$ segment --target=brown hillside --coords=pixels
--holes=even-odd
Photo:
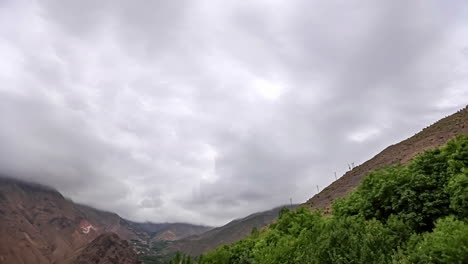
[[[24,182],[7,178],[0,178],[0,263],[16,264],[14,263],[36,263],[61,263],[72,255],[78,249],[92,241],[102,233],[113,232],[118,234],[125,239],[137,239],[136,234],[129,230],[124,220],[116,214],[101,211],[88,207],[76,204],[65,198],[55,190],[41,185]]]
[[[413,136],[397,144],[388,147],[371,159],[347,172],[343,176],[307,201],[304,205],[314,208],[324,209],[328,213],[332,202],[332,201],[345,196],[357,187],[363,177],[371,171],[390,165],[399,164],[404,164],[414,157],[418,154],[426,150],[440,146],[444,144],[451,139],[458,135],[464,134],[468,134],[468,107],[465,108],[452,115],[442,119]]]
[[[100,264],[135,264],[139,263],[137,254],[129,243],[125,240],[120,239],[119,236],[114,233],[106,233],[99,236],[83,248],[77,251],[76,255],[64,262],[68,264],[87,264],[91,263]]]

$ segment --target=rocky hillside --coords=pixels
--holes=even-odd
[[[116,214],[101,211],[74,203],[70,200],[65,198],[57,191],[48,187],[37,184],[28,183],[7,178],[0,178],[0,263],[61,263],[70,256],[78,249],[88,244],[101,234],[111,232],[115,233],[125,239],[139,239],[137,235],[129,228],[127,223]]]
[[[278,218],[279,212],[283,207],[279,207],[268,211],[253,214],[241,219],[234,220],[223,226],[216,228],[197,236],[188,237],[188,238],[176,241],[163,251],[166,253],[179,251],[185,253],[185,254],[196,255],[209,251],[219,246],[224,245],[231,244],[244,238],[249,234],[250,234],[253,228],[261,229],[272,223]],[[291,206],[284,206],[288,208],[295,208],[296,205]]]
[[[100,264],[135,264],[140,263],[138,260],[138,256],[127,240],[123,240],[114,233],[105,233],[100,235],[84,247],[76,251],[75,255],[66,260],[65,263],[70,264],[87,264],[91,263]]]
[[[464,134],[468,134],[468,107],[465,108],[452,115],[442,119],[413,136],[397,144],[388,147],[371,159],[347,172],[343,176],[307,201],[305,205],[309,207],[323,209],[329,212],[332,201],[338,198],[346,196],[349,193],[359,184],[364,175],[373,170],[394,164],[405,164],[411,159],[423,151],[443,145],[448,141],[458,135]]]

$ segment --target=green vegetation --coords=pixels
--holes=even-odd
[[[165,264],[169,262],[176,254],[162,254],[161,252],[173,242],[171,241],[147,241],[145,244],[138,240],[131,240],[134,247],[139,253],[139,260],[144,264]]]
[[[329,216],[303,208],[294,211],[282,210],[278,221],[265,230],[260,231],[254,230],[249,237],[230,246],[223,246],[195,260],[179,255],[170,263],[225,264],[320,263],[468,263],[468,136],[460,136],[443,147],[425,152],[414,159],[406,166],[392,166],[373,172],[366,176],[361,184],[349,197],[336,201],[333,205],[333,214]]]

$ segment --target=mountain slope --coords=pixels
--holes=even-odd
[[[90,263],[103,264],[111,264],[115,263],[122,264],[139,264],[138,257],[136,253],[127,241],[122,239],[114,233],[103,233],[91,242],[81,249],[77,250],[76,255],[65,261],[68,264],[86,264]]]
[[[185,253],[185,254],[196,255],[202,254],[219,246],[231,244],[240,240],[250,234],[253,228],[261,229],[272,223],[278,218],[279,212],[283,207],[279,207],[267,211],[253,214],[241,219],[234,220],[223,226],[211,230],[198,236],[192,236],[182,240],[176,241],[163,251],[166,253],[179,251]],[[291,206],[284,206],[291,209],[296,207],[296,205]]]
[[[365,175],[371,171],[393,164],[405,164],[418,154],[426,150],[440,146],[446,143],[451,139],[458,135],[464,134],[468,134],[468,107],[465,108],[452,115],[442,119],[413,136],[397,144],[388,147],[371,159],[347,172],[344,175],[307,201],[305,205],[312,208],[319,208],[329,212],[332,201],[345,196],[355,189]]]
[[[102,233],[113,232],[125,239],[138,239],[137,235],[128,228],[126,222],[116,214],[101,211],[88,207],[76,204],[62,196],[58,191],[42,185],[24,182],[7,178],[0,178],[0,261],[7,263],[60,263],[71,255],[74,251],[90,242]]]

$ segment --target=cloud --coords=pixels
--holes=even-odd
[[[0,171],[16,177],[32,180],[53,186],[76,201],[116,212],[132,220],[179,221],[218,225],[234,218],[290,202],[302,202],[314,195],[316,184],[323,188],[334,180],[334,173],[347,171],[347,164],[363,162],[388,145],[410,136],[428,124],[463,107],[468,96],[466,55],[468,6],[461,0],[448,6],[440,1],[265,1],[90,1],[39,1],[5,1],[0,4],[0,105]]]
[[[377,136],[381,132],[379,129],[375,128],[366,128],[354,132],[349,135],[348,138],[353,141],[358,142],[363,142],[370,139],[371,138]]]

